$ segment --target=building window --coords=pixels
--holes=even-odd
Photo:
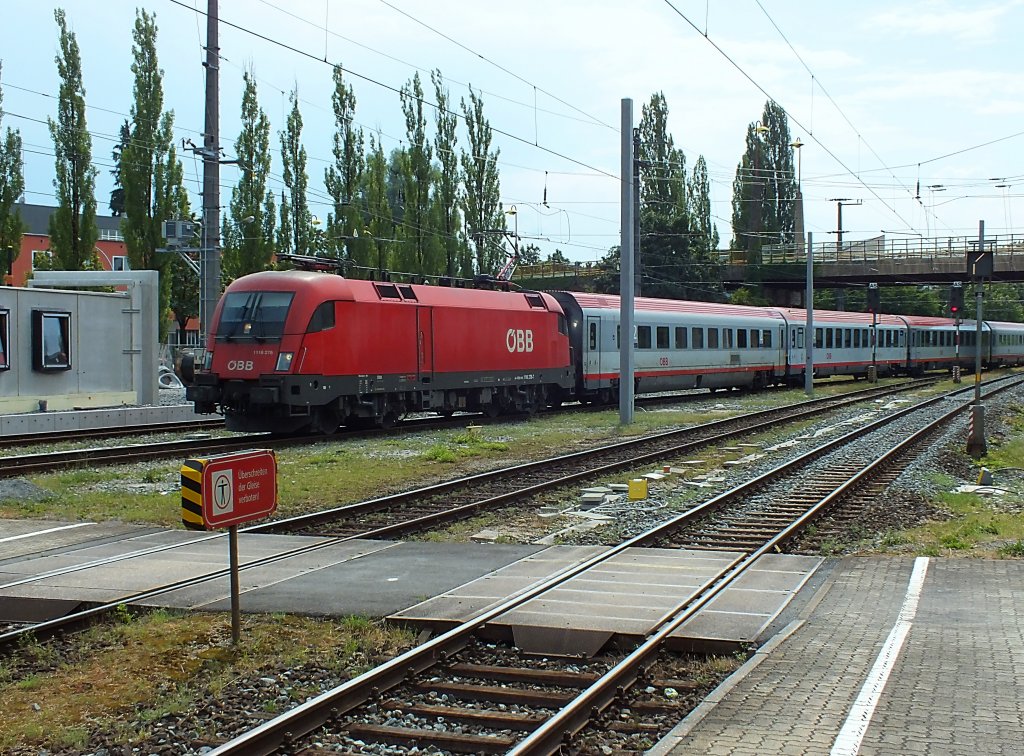
[[[10,368],[9,355],[9,310],[0,310],[0,370],[7,370]]]
[[[131,269],[127,256],[112,256],[111,261],[112,266],[111,271],[127,271]]]
[[[70,333],[71,313],[32,310],[33,369],[37,371],[58,371],[71,369]]]
[[[49,250],[32,250],[32,270],[48,270],[51,268],[52,252]]]

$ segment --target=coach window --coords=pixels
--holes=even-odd
[[[70,313],[32,310],[33,369],[37,371],[58,371],[71,369],[70,340]]]
[[[692,330],[692,337],[691,341],[693,349],[703,349],[704,345],[704,333],[703,328],[694,327]]]
[[[772,347],[772,331],[769,329],[764,329],[762,332],[761,344],[763,348],[768,349]]]
[[[827,328],[825,331],[825,348],[833,349],[833,329]]]
[[[597,350],[597,323],[592,321],[589,325],[589,350]]]
[[[685,327],[675,327],[675,349],[687,349],[687,331]]]
[[[731,328],[722,329],[723,348],[730,350],[734,348],[734,330]]]
[[[707,348],[711,349],[715,349],[719,348],[719,328],[707,328]]]
[[[742,328],[737,330],[737,349],[743,349],[747,348],[748,341],[747,338],[747,330]]]
[[[669,327],[665,326],[660,326],[656,328],[657,349],[670,349],[670,335]]]
[[[652,345],[651,328],[650,326],[638,326],[637,331],[637,348],[644,349],[650,349]]]
[[[9,355],[9,310],[0,310],[0,370],[7,370],[10,368]]]
[[[824,343],[823,328],[815,328],[815,338],[814,347],[819,349],[823,347]]]
[[[760,348],[760,341],[759,339],[760,333],[758,329],[750,329],[750,348],[755,349]]]
[[[852,329],[847,328],[849,329],[845,329],[845,339],[844,344],[846,349],[852,348],[853,344],[853,334]]]

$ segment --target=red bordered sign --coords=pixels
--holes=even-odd
[[[202,474],[202,511],[206,528],[223,528],[269,516],[276,510],[277,502],[276,469],[276,459],[272,450],[259,450],[211,458],[204,466]]]

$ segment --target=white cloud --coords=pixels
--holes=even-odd
[[[867,27],[882,32],[888,32],[908,36],[944,36],[967,42],[979,42],[991,39],[998,33],[1005,16],[1021,5],[1019,0],[977,7],[957,8],[942,0],[928,0],[890,9],[872,16]]]

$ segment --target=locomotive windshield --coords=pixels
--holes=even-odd
[[[260,340],[272,338],[280,338],[283,332],[286,318],[294,295],[290,292],[230,292],[225,296],[217,331],[217,340],[229,340],[245,338]]]

